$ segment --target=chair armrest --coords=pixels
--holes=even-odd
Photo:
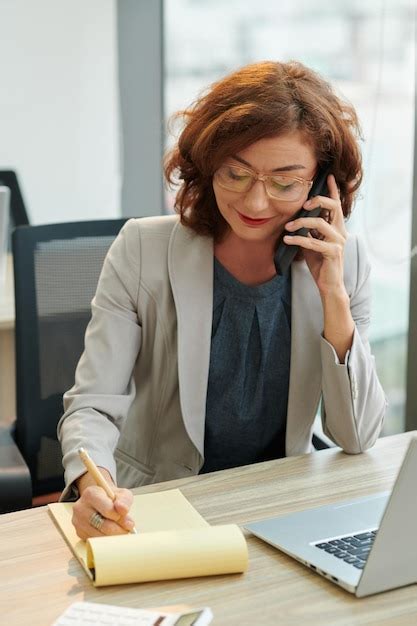
[[[32,501],[32,488],[30,472],[21,454],[14,441],[9,427],[2,426],[0,429],[0,513],[5,513],[31,507]]]

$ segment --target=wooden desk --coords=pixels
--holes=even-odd
[[[215,625],[240,625],[325,624],[351,626],[357,624],[417,624],[417,589],[415,585],[360,600],[312,572],[297,562],[247,533],[250,561],[247,574],[151,583],[95,589],[88,580],[48,515],[47,508],[34,509],[0,516],[0,620],[15,626],[48,626],[73,601],[88,600],[140,607],[179,603],[213,607]],[[267,516],[282,514],[342,499],[357,497],[391,488],[412,432],[380,439],[373,449],[362,455],[350,456],[333,449],[311,454],[140,488],[140,493],[179,487],[194,506],[211,524],[234,523],[241,524]]]
[[[6,277],[5,284],[0,285],[0,423],[10,422],[16,415],[15,390],[15,358],[14,335],[15,305],[14,307],[14,290],[13,267],[12,257],[10,254],[7,260]]]

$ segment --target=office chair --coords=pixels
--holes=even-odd
[[[0,513],[30,506],[28,491],[31,497],[59,491],[64,487],[61,448],[56,436],[56,426],[63,412],[62,394],[73,385],[76,366],[83,350],[85,330],[90,318],[90,307],[104,259],[109,247],[126,220],[112,220],[56,224],[41,226],[25,226],[15,229],[12,236],[15,285],[15,298],[16,398],[17,412],[13,435],[0,437]],[[20,495],[13,497],[13,487]]]
[[[313,434],[312,438],[312,442],[313,446],[316,451],[327,449],[330,447],[319,435],[315,434]]]

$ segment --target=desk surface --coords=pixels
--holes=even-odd
[[[13,626],[48,626],[72,602],[82,600],[104,602],[136,607],[183,603],[199,606],[209,605],[214,611],[214,624],[236,625],[317,624],[347,625],[362,624],[417,624],[417,589],[415,585],[360,600],[312,572],[297,562],[247,533],[250,563],[246,574],[121,586],[95,589],[90,583],[52,522],[46,507],[0,516],[0,617]],[[363,495],[391,488],[412,432],[380,439],[373,449],[361,455],[348,456],[334,448],[316,453],[154,485],[136,490],[141,493],[178,487],[202,515],[212,524],[235,523],[242,524],[262,518]]]

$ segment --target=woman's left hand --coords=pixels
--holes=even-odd
[[[284,237],[285,244],[296,245],[303,249],[305,259],[322,297],[338,294],[345,291],[343,279],[344,248],[347,234],[338,190],[334,176],[330,174],[327,179],[327,184],[330,196],[314,196],[302,206],[307,210],[311,210],[319,206],[323,209],[323,216],[298,218],[286,224],[285,229],[291,233],[303,227],[317,232],[321,238],[313,237],[310,232],[307,236],[293,235]]]

